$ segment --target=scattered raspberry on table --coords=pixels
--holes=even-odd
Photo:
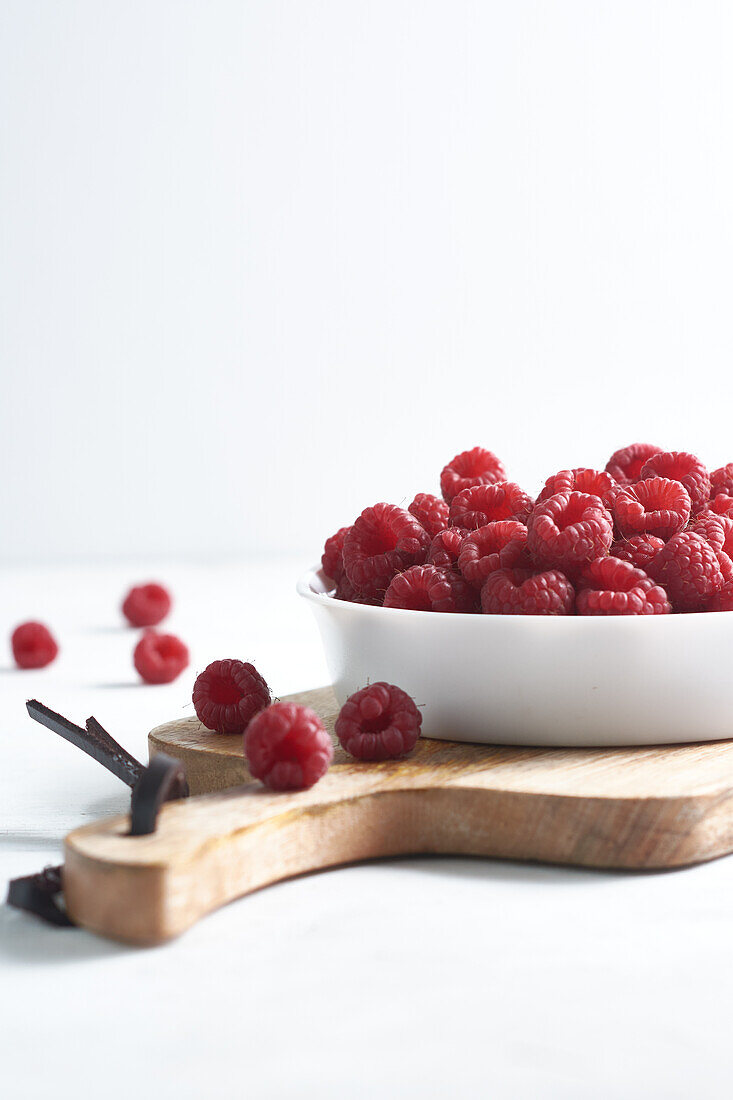
[[[163,634],[148,629],[143,635],[135,648],[133,658],[135,667],[144,682],[151,684],[163,684],[173,682],[189,664],[189,651],[183,642],[176,636],[169,634]]]
[[[335,725],[336,734],[344,750],[357,759],[364,761],[380,761],[399,758],[412,751],[420,735],[422,716],[413,699],[399,687],[383,682],[376,682],[351,695],[341,709]]]
[[[130,589],[122,605],[122,610],[129,623],[135,627],[149,627],[158,625],[170,612],[172,602],[170,594],[165,587],[158,583],[150,582]]]
[[[54,661],[59,651],[58,644],[48,628],[40,622],[30,621],[17,626],[11,637],[11,647],[14,660],[18,668],[25,669],[39,669],[47,666]]]
[[[292,703],[276,702],[259,712],[248,725],[244,737],[244,752],[251,774],[273,790],[279,791],[305,789],[314,785],[327,772],[333,757],[333,744],[321,720],[310,708]]]
[[[215,732],[225,734],[242,734],[252,718],[270,703],[270,691],[266,682],[252,664],[233,659],[213,661],[196,679],[193,690],[192,699],[197,716],[205,727]]]

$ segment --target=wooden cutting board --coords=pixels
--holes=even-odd
[[[158,726],[149,736],[150,755],[162,751],[183,761],[193,798],[164,804],[155,834],[131,838],[128,817],[117,817],[79,828],[66,838],[63,880],[67,906],[73,921],[105,935],[133,943],[157,944],[184,931],[202,916],[230,900],[284,878],[317,869],[377,857],[422,853],[473,855],[636,870],[673,868],[716,858],[733,851],[733,741],[632,749],[532,749],[422,740],[408,759],[378,764],[359,764],[337,747],[334,765],[314,789],[290,794],[270,792],[248,774],[242,754],[242,737],[211,734],[193,717]],[[287,698],[316,709],[332,732],[338,707],[331,688],[323,688]]]

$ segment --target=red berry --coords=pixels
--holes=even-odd
[[[587,566],[580,577],[575,609],[579,615],[642,615],[671,613],[671,607],[665,590],[659,586],[643,571],[634,567],[630,562],[612,557],[598,559]]]
[[[722,516],[710,511],[704,511],[699,514],[694,521],[690,523],[687,529],[701,535],[717,550],[723,550],[727,539],[733,532],[733,519],[726,516]]]
[[[430,543],[430,537],[420,523],[409,513],[393,505],[381,503],[363,510],[345,537],[343,555],[345,570],[349,580],[356,590],[366,596],[375,597],[384,593],[394,575],[413,565],[424,563]]]
[[[572,613],[575,595],[573,586],[564,574],[554,569],[533,575],[524,570],[501,569],[489,575],[482,589],[481,596],[482,612],[486,614],[537,615],[566,615]]]
[[[395,576],[391,582],[384,597],[384,606],[388,607],[422,611],[447,612],[473,612],[476,607],[475,593],[463,578],[453,571],[439,569],[433,565],[412,566],[413,567]]]
[[[449,507],[446,502],[431,494],[419,493],[409,506],[408,510],[422,525],[432,539],[441,531],[447,528],[449,519]]]
[[[638,535],[627,539],[623,539],[613,543],[609,552],[611,556],[631,563],[634,567],[644,570],[664,546],[664,540],[652,535]]]
[[[333,595],[337,599],[341,601],[364,605],[381,606],[382,600],[381,596],[371,597],[366,595],[356,590],[349,580],[345,573],[337,584],[336,589]]]
[[[729,581],[722,586],[710,599],[707,604],[705,610],[710,612],[733,611],[733,582]]]
[[[122,605],[122,612],[132,626],[139,627],[146,627],[158,625],[169,613],[172,603],[171,597],[166,588],[159,584],[151,582],[130,589]]]
[[[718,493],[707,503],[707,509],[717,514],[726,515],[733,515],[733,497],[722,493]]]
[[[691,500],[693,513],[703,508],[710,499],[711,489],[710,476],[706,468],[698,458],[690,453],[669,451],[658,453],[647,460],[641,470],[641,479],[666,478],[680,482],[688,492]]]
[[[724,494],[733,498],[733,463],[729,463],[711,472],[710,476],[711,484],[711,496],[714,497],[719,494]]]
[[[527,544],[529,550],[543,566],[571,571],[607,553],[613,539],[613,523],[610,515],[597,496],[576,492],[557,494],[536,506],[529,518]]]
[[[412,698],[398,687],[382,682],[377,682],[352,694],[341,709],[335,725],[336,734],[344,750],[359,760],[376,761],[399,758],[412,751],[419,737],[422,717]]]
[[[427,563],[435,565],[440,568],[458,570],[458,560],[462,544],[467,532],[463,528],[449,527],[436,535],[432,541],[427,558]]]
[[[183,642],[174,635],[162,634],[152,630],[146,630],[135,648],[133,657],[136,670],[144,681],[151,684],[161,684],[173,682],[189,664],[189,651]]]
[[[683,531],[671,538],[648,567],[649,575],[666,589],[675,610],[680,611],[701,610],[713,594],[723,586],[724,578],[718,555],[713,547],[700,535],[690,531]]]
[[[203,725],[212,731],[224,734],[243,733],[251,718],[270,703],[270,691],[266,682],[252,664],[233,659],[213,661],[196,679],[193,690],[192,699],[197,716]]]
[[[33,621],[29,621],[18,626],[13,632],[11,638],[11,646],[14,659],[17,666],[22,669],[33,669],[45,667],[54,661],[59,651],[58,645],[50,631],[44,624]]]
[[[636,443],[616,451],[609,460],[605,468],[608,473],[621,485],[627,485],[639,480],[643,464],[654,455],[660,453],[661,449],[655,445]]]
[[[679,481],[660,477],[637,481],[634,485],[617,489],[613,496],[613,512],[620,533],[626,538],[641,534],[652,535],[662,539],[669,538],[685,526],[690,516],[691,504],[689,494]]]
[[[250,722],[244,735],[244,752],[251,774],[273,790],[296,790],[312,787],[327,771],[333,758],[333,744],[321,720],[310,708],[292,703],[276,702],[258,713]]]
[[[468,533],[462,543],[458,563],[461,574],[474,587],[481,588],[489,574],[504,566],[510,566],[510,561],[501,559],[501,553],[511,542],[514,546],[514,561],[518,558],[527,536],[527,528],[517,520],[499,520],[488,524]]]
[[[516,519],[525,524],[535,502],[517,485],[506,481],[494,484],[473,486],[463,490],[453,498],[450,508],[450,519],[451,525],[470,530],[475,530],[491,522],[507,519]]]
[[[441,490],[445,500],[450,503],[459,492],[466,488],[481,484],[488,484],[505,480],[506,474],[503,465],[496,455],[489,451],[479,447],[457,454],[444,468],[441,474]]]
[[[537,504],[560,492],[566,492],[575,491],[598,496],[606,506],[608,506],[612,490],[616,487],[616,481],[608,472],[585,468],[578,468],[571,470],[563,470],[547,479],[545,486],[537,499]]]
[[[323,573],[337,584],[344,574],[343,557],[343,546],[346,535],[351,528],[343,527],[326,540],[321,560]]]

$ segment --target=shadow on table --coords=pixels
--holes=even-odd
[[[32,915],[3,904],[0,908],[0,957],[6,964],[22,966],[33,963],[45,965],[67,964],[129,953],[138,949],[102,939],[80,928],[59,928],[46,924]]]

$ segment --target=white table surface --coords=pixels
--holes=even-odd
[[[6,1097],[125,1097],[423,1097],[707,1097],[730,1095],[733,1072],[733,860],[668,874],[617,874],[469,859],[423,858],[349,867],[281,883],[229,905],[165,947],[140,950],[113,944],[81,930],[57,930],[3,905],[0,914],[0,1091]],[[315,625],[293,591],[298,564],[286,561],[207,567],[116,566],[102,569],[6,570],[0,581],[1,631],[30,616],[43,618],[58,632],[62,654],[49,670],[21,673],[0,657],[0,879],[30,873],[59,860],[62,835],[87,820],[126,810],[127,788],[90,760],[27,718],[23,701],[34,696],[78,722],[93,714],[132,752],[145,759],[147,730],[159,722],[191,712],[192,673],[219,656],[253,658],[279,696],[327,681]],[[171,686],[140,686],[130,660],[136,633],[121,626],[118,603],[128,583],[157,576],[172,586],[178,601],[168,624],[191,645],[192,668]]]

